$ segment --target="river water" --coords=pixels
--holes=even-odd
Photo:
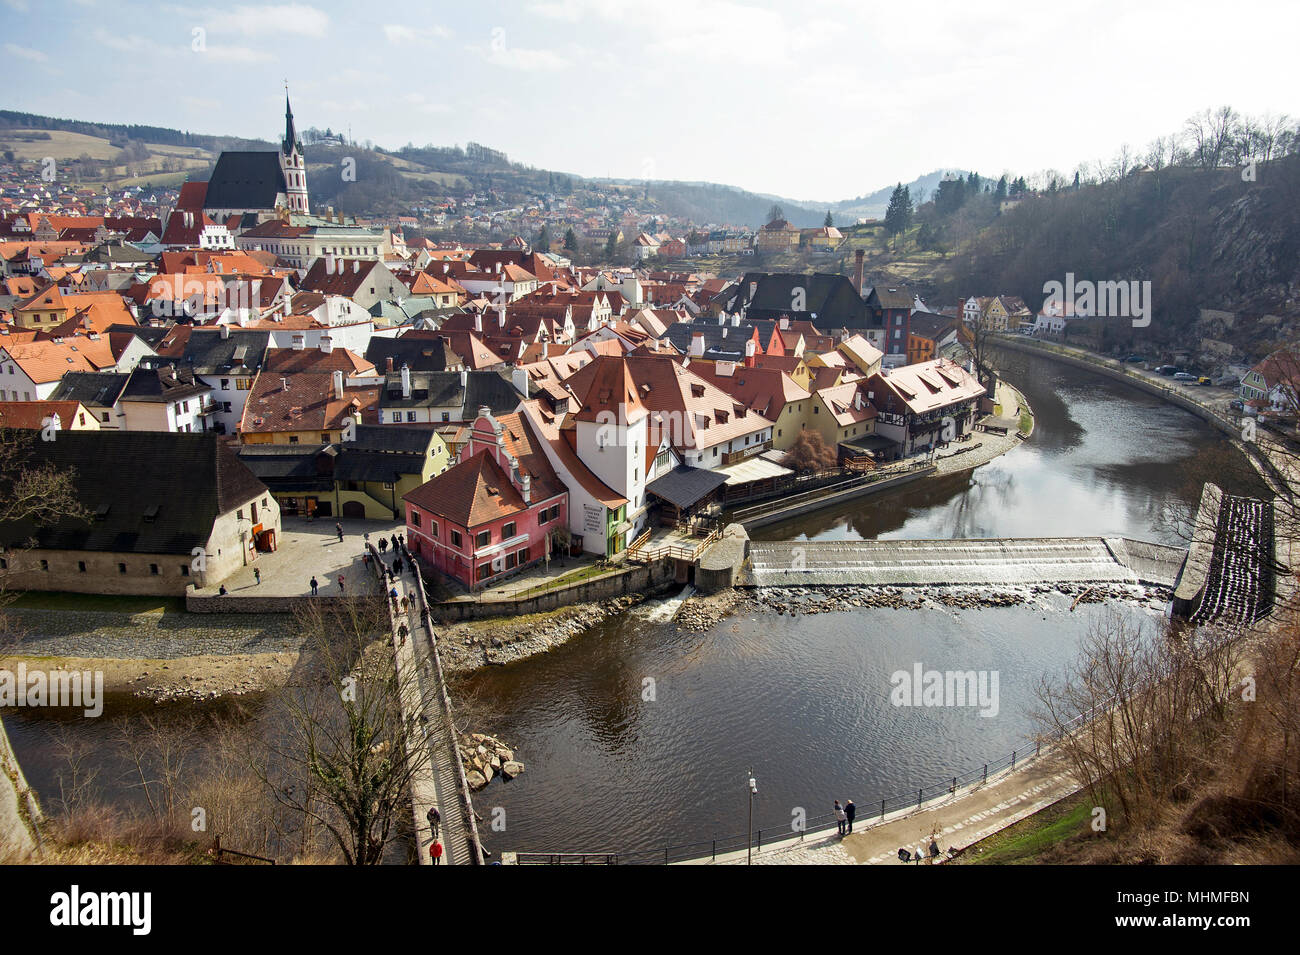
[[[481,672],[466,682],[464,711],[476,730],[493,733],[511,745],[528,770],[511,783],[496,781],[474,798],[490,850],[646,851],[744,833],[749,768],[759,779],[756,825],[787,830],[793,810],[824,814],[835,798],[851,798],[869,815],[871,804],[1006,755],[1033,731],[1034,688],[1042,675],[1060,673],[1086,629],[1111,608],[1083,605],[1071,613],[1068,599],[1048,594],[1030,605],[969,611],[873,609],[795,618],[741,612],[701,635],[646,621],[644,608],[620,616],[543,657]],[[1203,480],[1214,479],[1235,493],[1263,492],[1237,451],[1196,417],[1108,379],[1031,356],[1006,354],[1003,373],[1026,395],[1038,418],[1032,440],[976,470],[765,528],[755,535],[769,540],[805,536],[815,539],[1113,535],[1176,543]],[[902,708],[889,704],[890,676],[919,664],[925,669],[997,671],[999,712],[984,717],[974,708]],[[46,800],[56,798],[58,761],[48,731],[56,724],[93,742],[109,720],[67,720],[45,713],[7,711],[5,724],[32,783]],[[1126,604],[1119,611],[1154,621],[1158,613]],[[110,701],[109,710],[128,711],[139,703]]]

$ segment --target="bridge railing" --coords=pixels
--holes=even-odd
[[[433,622],[430,612],[420,560],[410,552],[403,541],[401,545],[401,552],[414,570],[415,587],[421,620],[430,639],[430,658],[444,714],[457,781],[458,795],[465,818],[472,862],[481,866],[485,861],[457,731]]]

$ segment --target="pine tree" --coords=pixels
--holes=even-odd
[[[913,211],[909,188],[899,183],[893,192],[885,216],[885,225],[887,234],[896,238],[900,233],[905,233],[912,221]]]
[[[825,217],[824,221],[824,225],[827,229],[833,227],[833,221],[832,214],[830,210],[828,210]]]
[[[578,245],[576,234],[572,228],[567,228],[564,238],[564,247],[566,251],[573,252],[577,251]]]

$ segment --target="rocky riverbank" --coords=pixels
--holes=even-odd
[[[644,595],[626,595],[597,604],[581,604],[546,613],[459,623],[438,631],[439,649],[443,666],[450,672],[465,672],[489,665],[504,665],[552,650],[588,629],[642,601]]]
[[[472,791],[482,790],[496,775],[507,781],[523,773],[525,768],[523,763],[516,760],[513,750],[497,738],[486,734],[470,733],[461,735],[459,741],[467,783]]]

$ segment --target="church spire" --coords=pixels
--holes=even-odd
[[[298,140],[294,126],[293,115],[291,110],[286,81],[286,120],[285,135],[282,145],[282,150],[285,155],[291,154],[297,145]]]

